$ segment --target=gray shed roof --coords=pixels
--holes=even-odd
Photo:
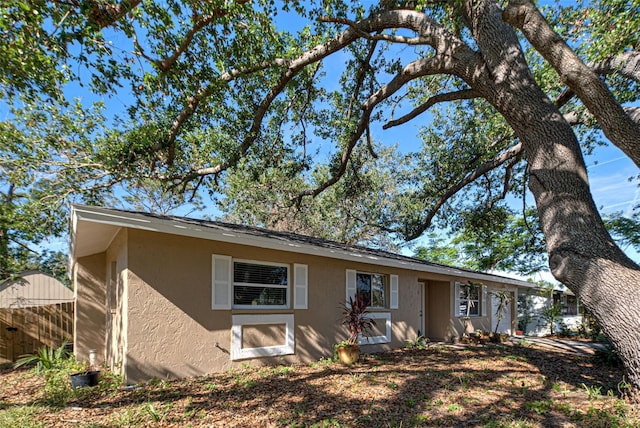
[[[39,271],[28,271],[20,274],[18,278],[4,281],[0,285],[0,308],[8,308],[31,307],[70,302],[74,301],[74,294],[72,290],[65,286],[62,282],[50,275]]]

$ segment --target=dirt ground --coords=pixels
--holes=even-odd
[[[423,349],[404,349],[376,355],[364,356],[355,366],[347,367],[331,361],[322,361],[308,365],[246,368],[232,372],[182,380],[155,380],[136,388],[119,388],[111,392],[88,389],[62,406],[50,405],[43,387],[45,381],[31,370],[5,370],[0,373],[0,426],[69,426],[104,427],[109,426],[216,427],[311,426],[322,427],[503,426],[534,427],[637,426],[636,409],[618,397],[625,386],[621,369],[597,363],[591,355],[555,351],[538,347],[507,344],[501,345],[468,346],[455,348],[436,345]]]

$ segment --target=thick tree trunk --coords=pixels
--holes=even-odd
[[[590,193],[584,163],[580,155],[577,141],[567,124],[531,119],[526,130],[519,130],[528,159],[530,178],[529,187],[535,198],[542,228],[546,237],[551,271],[556,278],[570,288],[593,314],[623,359],[629,380],[635,391],[640,391],[640,329],[640,269],[615,244],[604,227]]]
[[[487,66],[487,70],[462,77],[500,111],[519,137],[526,155],[530,177],[529,187],[535,198],[540,222],[545,235],[552,274],[579,296],[584,304],[594,315],[622,358],[631,384],[636,394],[640,391],[640,329],[640,268],[617,247],[606,230],[591,195],[586,168],[577,139],[572,129],[555,106],[537,85],[526,64],[515,34],[500,18],[500,11],[493,1],[467,2],[466,14]]]

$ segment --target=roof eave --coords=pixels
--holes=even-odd
[[[357,262],[374,264],[383,266],[482,281],[490,281],[517,286],[534,287],[535,284],[524,281],[481,272],[474,272],[455,268],[383,257],[370,254],[359,253],[355,250],[322,247],[315,245],[262,236],[226,229],[222,226],[206,226],[189,222],[183,222],[169,218],[149,217],[136,213],[121,211],[117,211],[99,207],[79,205],[72,205],[72,219],[71,248],[73,260],[75,261],[76,233],[79,222],[91,222],[120,227],[124,227],[218,241],[223,242],[324,257]]]

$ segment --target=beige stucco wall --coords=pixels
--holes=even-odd
[[[220,371],[241,363],[262,364],[309,361],[332,355],[332,345],[346,337],[346,330],[338,323],[341,317],[339,305],[346,298],[346,269],[355,269],[359,271],[399,275],[399,310],[384,310],[392,315],[392,342],[388,344],[362,346],[364,352],[403,346],[406,340],[415,338],[419,327],[419,312],[420,308],[418,279],[415,272],[381,267],[364,263],[355,263],[313,256],[162,234],[138,230],[128,230],[128,278],[127,355],[125,372],[128,383],[154,377],[185,377]],[[246,260],[308,265],[308,310],[211,310],[211,260],[212,254],[227,255]],[[295,326],[295,354],[281,357],[268,357],[232,362],[230,357],[232,314],[293,314]]]
[[[76,262],[74,269],[74,278],[76,301],[77,302],[74,317],[74,352],[77,359],[81,361],[88,361],[90,349],[95,349],[99,355],[104,355],[105,349],[105,318],[106,314],[105,301],[105,289],[104,285],[106,277],[105,260],[105,253],[100,253],[92,256],[79,258]]]
[[[450,329],[450,291],[451,285],[450,281],[441,281],[431,280],[426,282],[425,286],[427,297],[426,313],[427,325],[426,336],[431,340],[449,340],[451,336]]]
[[[126,293],[128,280],[127,229],[121,229],[111,243],[106,253],[106,267],[107,277],[105,283],[105,304],[107,308],[106,314],[105,353],[102,357],[111,369],[122,373],[126,356],[127,320],[127,304]]]
[[[483,284],[487,286],[486,307],[486,316],[471,317],[467,319],[455,316],[455,286],[451,286],[450,306],[451,316],[449,334],[445,340],[450,340],[461,337],[465,334],[471,333],[477,330],[481,330],[485,332],[492,332],[492,320],[497,316],[492,312],[491,299],[491,292],[498,290],[506,290],[513,293],[512,297],[516,296],[517,291],[517,287],[492,282],[484,281]],[[517,298],[512,298],[510,308],[512,331],[514,331],[517,324],[517,317],[515,308],[517,303]],[[456,280],[460,282],[464,282],[467,280],[461,279]]]
[[[370,263],[339,260],[323,257],[132,229],[121,229],[105,253],[78,259],[76,269],[79,305],[76,315],[76,351],[79,359],[87,359],[89,349],[97,349],[99,355],[113,368],[121,368],[128,384],[156,377],[187,377],[222,371],[241,364],[270,364],[314,361],[333,354],[333,345],[347,337],[346,329],[340,325],[341,312],[340,305],[346,297],[346,269],[397,276],[399,281],[399,309],[371,309],[391,318],[391,342],[363,346],[363,352],[375,352],[403,345],[416,337],[421,326],[420,311],[424,303],[425,335],[433,340],[450,340],[474,329],[490,330],[492,313],[466,321],[454,315],[454,282],[467,279],[378,266]],[[292,269],[294,263],[308,265],[308,310],[211,310],[212,254],[230,256],[237,259],[288,264]],[[245,347],[285,345],[286,324],[293,319],[295,347],[291,356],[249,357],[232,361],[231,354],[238,351],[233,342],[232,321],[278,314],[275,324],[245,327],[240,334]],[[376,335],[385,335],[385,319],[377,319]],[[294,301],[291,268],[289,302]],[[491,288],[502,288],[503,284],[485,283]]]

